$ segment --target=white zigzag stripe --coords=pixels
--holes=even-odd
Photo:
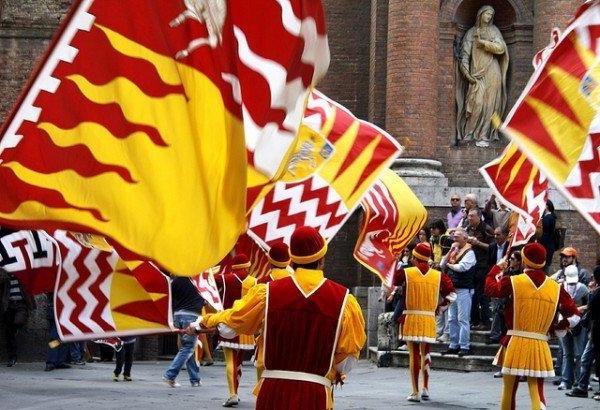
[[[76,325],[72,323],[70,318],[75,308],[75,303],[69,296],[67,292],[69,291],[79,276],[73,264],[76,259],[79,255],[81,251],[81,246],[68,238],[65,231],[56,231],[54,236],[56,240],[62,243],[67,249],[67,253],[63,258],[61,274],[67,274],[67,279],[58,290],[57,297],[62,303],[63,307],[58,318],[60,325],[68,330],[68,332],[75,336],[84,334]]]
[[[273,190],[273,202],[280,202],[290,199],[288,217],[302,213],[306,213],[303,222],[304,225],[316,227],[327,240],[337,231],[338,225],[325,228],[331,218],[331,214],[317,215],[317,210],[320,200],[316,198],[306,201],[302,201],[302,195],[304,191],[304,185],[297,185],[287,189],[285,183],[277,183]],[[251,215],[250,222],[250,228],[265,224],[267,225],[265,242],[280,239],[288,242],[291,236],[297,225],[288,225],[281,227],[278,226],[280,211],[276,210],[263,213],[264,199],[254,210]],[[348,211],[338,194],[332,189],[328,185],[324,180],[317,176],[313,176],[310,181],[311,185],[311,190],[316,190],[327,187],[327,193],[326,204],[331,204],[339,202],[335,217],[346,214]]]
[[[22,135],[17,134],[18,129],[24,121],[37,122],[41,113],[41,109],[33,105],[38,96],[41,91],[45,91],[50,93],[54,93],[60,85],[60,80],[51,76],[58,64],[62,61],[72,63],[79,50],[69,45],[79,30],[90,31],[96,17],[86,12],[88,11],[94,0],[84,0],[80,5],[78,10],[61,36],[58,43],[51,53],[48,57],[39,75],[34,82],[20,107],[8,128],[3,138],[0,142],[0,154],[6,148],[15,147],[22,140]]]
[[[113,275],[112,273],[107,276],[105,280],[101,283],[99,287],[102,292],[109,302],[110,300],[111,287]],[[112,315],[111,307],[110,303],[106,303],[104,307],[101,315],[102,319],[112,327],[116,328]],[[111,270],[113,273],[119,258],[117,253],[114,250],[110,256],[109,255],[108,262],[111,266]]]
[[[580,198],[572,196],[572,200],[577,202],[578,206],[583,210],[590,213],[600,212],[600,170],[597,172],[591,172],[588,177],[593,191],[593,198],[589,199]],[[594,149],[598,150],[597,154],[600,158],[600,147],[593,147],[592,142],[590,137],[588,137],[583,148],[579,161],[569,175],[565,183],[565,188],[577,187],[583,184],[581,172],[580,162],[592,160],[594,156]]]
[[[96,249],[92,249],[84,259],[84,264],[89,271],[89,275],[85,281],[76,291],[81,295],[85,302],[85,305],[79,316],[79,320],[91,330],[94,332],[103,332],[102,328],[91,318],[94,310],[99,304],[99,302],[90,291],[90,286],[96,282],[100,275],[100,270],[96,262],[96,259],[100,253],[100,251]]]

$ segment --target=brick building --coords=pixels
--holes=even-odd
[[[490,194],[476,169],[496,157],[508,142],[503,140],[487,148],[457,144],[455,136],[456,121],[454,44],[474,22],[477,10],[486,3],[496,9],[495,22],[507,43],[510,56],[508,76],[508,107],[512,106],[532,73],[531,60],[535,52],[549,42],[549,31],[553,26],[563,27],[583,0],[324,0],[327,15],[332,60],[328,74],[319,86],[320,90],[353,111],[358,117],[366,119],[386,129],[407,148],[403,158],[419,159],[423,161],[399,161],[398,166],[429,210],[431,218],[442,217],[448,210],[448,199],[451,193],[476,193],[483,202]],[[63,0],[0,0],[0,107],[0,122],[5,118],[23,85],[71,2]],[[360,267],[351,257],[357,235],[359,215],[355,214],[332,242],[328,256],[329,276],[349,286],[371,286],[379,284],[373,275]],[[557,205],[560,222],[566,229],[566,243],[581,249],[583,265],[590,268],[600,253],[600,239],[588,224],[554,191],[551,196]],[[30,340],[38,338],[45,327],[42,313],[37,315],[26,337]],[[162,351],[156,340],[148,342],[144,349],[150,357]],[[428,181],[414,176],[433,175]]]

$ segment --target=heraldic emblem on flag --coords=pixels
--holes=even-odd
[[[152,259],[174,274],[192,276],[218,263],[245,230],[245,193],[248,163],[268,180],[279,177],[296,139],[310,86],[324,73],[330,60],[321,1],[295,0],[212,1],[202,0],[151,1],[147,0],[77,0],[0,134],[0,224],[48,230],[65,229],[102,235],[127,259]]]
[[[353,253],[356,260],[379,277],[387,286],[391,286],[398,256],[424,225],[427,219],[427,211],[408,185],[393,171],[387,169],[369,191],[362,201],[362,205],[365,212],[362,227]]]
[[[311,226],[317,228],[326,240],[330,240],[344,223],[380,174],[400,155],[402,148],[389,134],[372,124],[358,119],[348,110],[317,91],[313,91],[309,99],[304,118],[300,141],[293,153],[288,171],[281,180],[263,190],[261,199],[247,201],[257,203],[248,214],[248,234],[268,249],[272,243],[282,240],[287,243],[297,226]],[[250,190],[248,198],[253,198],[256,194]]]
[[[561,35],[557,44],[550,48],[545,58],[539,65],[522,95],[507,117],[502,129],[521,150],[564,195],[596,230],[600,232],[600,68],[599,60],[600,20],[600,5],[596,2],[587,2],[578,12],[576,17]]]

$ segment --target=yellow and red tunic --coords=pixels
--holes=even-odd
[[[322,271],[298,268],[293,276],[272,282],[268,285],[260,283],[253,287],[245,297],[236,303],[232,309],[203,317],[202,324],[207,327],[213,327],[222,322],[239,333],[253,334],[260,330],[264,334],[267,328],[266,338],[273,338],[271,342],[263,342],[258,348],[257,367],[264,367],[265,356],[271,365],[270,371],[274,369],[275,364],[299,369],[298,360],[303,360],[308,349],[322,349],[327,339],[319,340],[320,345],[306,342],[304,335],[313,335],[314,331],[320,331],[321,316],[306,315],[301,329],[287,317],[287,325],[290,329],[283,332],[269,333],[269,318],[267,318],[267,292],[271,301],[275,294],[283,291],[282,295],[293,296],[294,303],[286,302],[285,307],[289,312],[294,312],[314,303],[331,317],[336,308],[335,298],[339,296],[337,287],[328,284],[323,288],[326,282]],[[357,358],[366,340],[364,321],[360,307],[354,297],[348,294],[338,316],[339,326],[336,333],[337,338],[330,352],[333,358],[330,362],[324,377],[332,381],[336,380],[337,373],[335,366],[349,357]],[[294,390],[292,394],[300,399],[291,401],[288,393],[285,405],[280,408],[309,409],[304,403],[322,402],[323,396],[326,409],[334,408],[331,390],[318,383],[283,379]],[[263,392],[263,386],[274,383],[264,378],[257,384],[254,392],[259,396],[259,402],[264,403],[265,398],[269,400],[269,408],[274,408],[271,401],[277,396],[272,395],[270,386]],[[279,307],[275,310],[275,305],[269,304],[273,318],[274,312],[281,311]],[[281,281],[289,282],[285,285],[278,285],[268,291],[268,287],[273,286]],[[271,326],[277,320],[281,321],[285,319],[280,313],[280,319],[271,319]],[[322,392],[313,397],[311,392],[315,389]],[[270,349],[271,344],[280,345],[276,350]],[[271,353],[264,354],[265,345]],[[320,360],[321,352],[313,354]],[[325,366],[316,362],[310,366]],[[295,332],[302,332],[302,336],[298,337]],[[305,384],[316,385],[307,388]],[[287,350],[278,352],[279,348]],[[306,370],[315,371],[307,367]],[[328,318],[327,323],[332,323]]]
[[[400,327],[399,337],[403,340],[408,341],[436,343],[436,329],[435,312],[438,305],[440,292],[441,272],[434,269],[429,269],[424,275],[417,267],[405,268],[405,310],[403,311],[404,319]]]
[[[502,374],[519,375],[537,377],[545,377],[554,376],[554,370],[551,352],[548,343],[548,332],[553,321],[558,304],[560,292],[560,285],[547,277],[539,287],[534,284],[528,275],[522,274],[511,277],[513,292],[513,328],[506,333],[512,337],[507,346],[502,365]]]
[[[232,307],[236,301],[242,298],[244,291],[244,282],[249,276],[245,269],[237,269],[229,273],[214,276],[222,300],[224,309],[228,309]],[[219,334],[219,346],[235,349],[254,350],[254,335],[240,334],[232,339],[223,338]],[[254,285],[255,281],[253,277],[251,281],[246,281],[246,292]]]

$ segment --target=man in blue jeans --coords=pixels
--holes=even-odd
[[[456,291],[457,297],[456,301],[448,309],[450,341],[449,348],[442,354],[457,354],[462,357],[470,354],[470,325],[472,298],[474,291],[474,272],[476,264],[476,258],[470,244],[467,242],[468,236],[465,230],[461,229],[457,229],[454,233],[454,242],[449,252],[442,260],[440,264],[442,269],[447,269],[447,273],[451,278]]]
[[[205,301],[200,295],[190,278],[186,277],[174,277],[171,282],[172,298],[172,309],[174,313],[174,317],[173,321],[175,326],[180,329],[186,329],[192,323],[196,321],[200,314]],[[178,387],[181,385],[175,380],[185,363],[189,378],[192,388],[201,386],[199,371],[199,366],[194,354],[198,339],[196,335],[180,334],[180,349],[162,378],[169,387]]]

